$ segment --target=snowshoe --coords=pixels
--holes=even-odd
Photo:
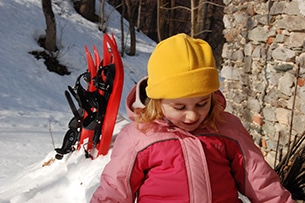
[[[72,152],[76,149],[80,150],[82,145],[84,149],[86,156],[93,159],[98,156],[107,154],[111,143],[113,131],[121,98],[124,76],[124,72],[122,62],[118,52],[116,43],[113,35],[111,37],[104,33],[103,48],[103,60],[101,61],[96,47],[94,45],[94,60],[92,58],[87,46],[85,46],[86,58],[88,63],[88,67],[87,71],[80,75],[77,79],[74,87],[68,86],[69,91],[65,91],[65,95],[74,116],[69,123],[69,128],[64,137],[62,147],[54,149],[57,152],[56,159],[62,159],[64,154]],[[86,88],[82,87],[81,80],[82,78],[87,84]],[[72,97],[76,100],[79,107],[78,111],[73,101]]]

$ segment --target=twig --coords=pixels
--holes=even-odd
[[[275,158],[274,161],[274,166],[273,166],[275,169],[276,165],[276,164],[278,156],[279,145],[280,141],[279,143],[280,139],[280,135],[281,135],[279,131],[278,136],[278,138],[276,148]]]
[[[54,149],[55,149],[55,145],[53,135],[52,136],[51,123],[49,119],[49,131],[52,143]]]
[[[292,133],[293,123],[294,119],[295,107],[297,92],[298,81],[300,70],[300,65],[298,65],[297,72],[296,71],[295,85],[293,99],[291,115],[290,124],[289,134],[288,143],[288,151],[287,149],[288,157],[292,156],[291,155],[291,141]],[[287,158],[285,165],[288,163],[288,159]]]

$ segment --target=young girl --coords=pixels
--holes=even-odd
[[[252,203],[294,203],[289,192],[283,188],[276,173],[265,161],[260,151],[256,146],[238,118],[224,111],[225,107],[225,99],[219,90],[219,79],[211,48],[206,41],[192,38],[184,34],[178,34],[159,43],[149,59],[148,66],[148,77],[140,81],[127,98],[127,105],[130,117],[133,121],[122,130],[117,137],[114,145],[110,161],[102,173],[100,185],[92,196],[91,203],[102,202],[130,203],[134,202],[147,203],[207,203],[214,202],[237,203],[242,201],[238,199],[238,192],[248,197]]]

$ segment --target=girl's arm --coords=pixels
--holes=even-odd
[[[136,154],[135,147],[129,133],[126,132],[126,128],[121,131],[117,137],[112,151],[111,158],[110,162],[106,165],[103,172],[101,176],[100,185],[94,193],[90,202],[91,203],[100,203],[98,202],[107,203],[122,202],[126,203],[130,203],[134,202],[135,197],[135,193],[138,188],[132,188],[130,182],[130,177],[132,173],[134,163],[136,158]]]
[[[249,198],[252,203],[291,203],[295,202],[292,198],[290,192],[287,191],[281,184],[279,177],[276,173],[265,160],[260,150],[254,143],[252,139],[249,134],[239,121],[238,133],[237,131],[238,137],[237,138],[238,142],[241,152],[242,156],[237,156],[233,158],[238,159],[234,161],[239,164],[232,165],[232,168],[236,167],[235,168],[236,173],[233,175],[239,184],[238,185],[242,188],[239,188],[240,192],[241,192]],[[244,167],[243,172],[237,168]],[[239,174],[244,173],[242,176]]]

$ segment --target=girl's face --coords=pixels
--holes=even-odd
[[[189,132],[194,130],[198,128],[203,121],[204,121],[208,114],[211,106],[211,93],[210,95],[198,97],[190,98],[167,99],[162,99],[161,102],[162,111],[165,117],[175,125],[180,128]]]

